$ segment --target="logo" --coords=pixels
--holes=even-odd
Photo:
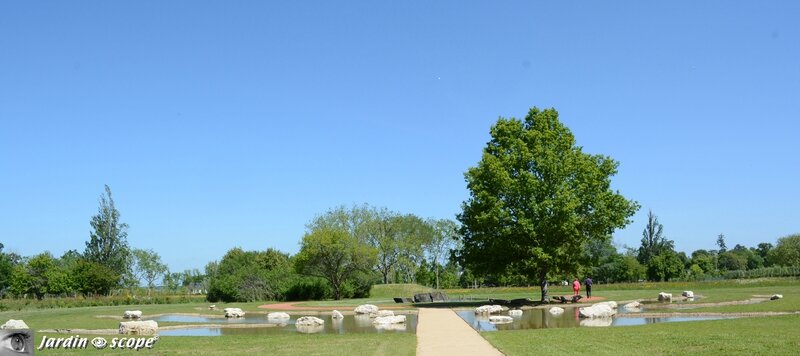
[[[33,331],[29,329],[5,329],[0,331],[0,355],[33,355],[34,350],[33,343],[34,337]]]

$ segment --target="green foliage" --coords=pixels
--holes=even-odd
[[[642,234],[643,235],[637,257],[639,261],[642,265],[648,266],[653,258],[667,252],[674,251],[674,242],[666,238],[663,234],[663,225],[658,222],[658,218],[650,210],[648,213],[648,222]]]
[[[670,280],[682,277],[684,273],[684,263],[674,251],[667,251],[652,258],[650,262],[647,266],[647,273],[648,279],[658,281],[670,281]]]
[[[281,300],[295,277],[288,255],[274,249],[269,249],[265,251],[245,251],[240,248],[233,248],[227,252],[218,266],[207,266],[207,271],[211,273],[209,283],[208,300],[214,302],[221,300],[226,302],[245,301]]]
[[[297,278],[285,293],[285,299],[289,301],[296,301],[319,300],[332,298],[333,294],[330,286],[325,279],[314,277],[304,277],[300,278]]]
[[[98,214],[92,217],[90,224],[92,228],[90,235],[90,240],[86,242],[86,248],[83,256],[87,260],[104,266],[112,270],[118,277],[117,283],[121,277],[129,274],[130,257],[130,253],[127,241],[127,234],[128,224],[119,222],[120,213],[116,208],[111,193],[110,187],[106,184],[105,189],[105,195],[101,195],[99,205]]]
[[[646,269],[638,261],[635,257],[628,255],[614,254],[609,257],[607,262],[592,270],[593,279],[598,282],[612,283],[627,282],[635,282],[644,279],[646,274]]]
[[[3,251],[4,245],[0,242],[0,298],[5,294],[6,289],[10,286],[12,273],[14,267],[17,263],[15,256],[10,255],[4,252]]]
[[[168,272],[167,266],[161,261],[161,257],[154,251],[151,249],[147,250],[135,248],[132,251],[133,261],[134,263],[133,272],[138,286],[139,280],[143,279],[147,282],[148,290],[148,294],[153,289],[155,281],[160,277],[164,276],[164,274]]]
[[[321,228],[306,234],[302,239],[300,252],[295,256],[295,267],[298,272],[305,275],[324,278],[329,282],[333,292],[333,297],[337,300],[347,296],[348,292],[353,293],[361,291],[361,294],[369,292],[370,279],[369,275],[377,255],[376,249],[359,241],[357,237],[351,235],[347,230],[327,228]],[[366,287],[366,292],[362,291]]]
[[[116,272],[105,266],[98,263],[85,260],[79,260],[72,271],[72,275],[77,291],[85,295],[95,295],[99,294],[108,295],[112,288],[116,287],[121,277]]]
[[[610,177],[616,174],[618,163],[607,156],[585,154],[576,143],[571,131],[558,120],[558,113],[553,109],[541,111],[533,107],[524,120],[500,118],[490,131],[491,137],[477,166],[469,168],[465,175],[470,195],[469,200],[463,203],[458,219],[461,223],[463,247],[458,253],[458,260],[477,273],[501,275],[510,270],[536,280],[542,280],[550,273],[554,274],[575,272],[579,267],[584,245],[588,242],[608,240],[613,231],[626,225],[638,206],[610,188]]]
[[[792,235],[786,236],[779,239],[775,248],[769,251],[768,255],[768,259],[773,265],[782,266],[800,266],[800,234],[794,234]]]
[[[739,270],[743,270],[747,269],[747,257],[735,252],[734,250],[724,252],[720,253],[718,257],[718,265],[720,270],[725,271]]]

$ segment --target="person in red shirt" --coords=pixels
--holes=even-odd
[[[574,295],[579,295],[580,293],[581,285],[578,279],[576,278],[575,278],[572,284]]]

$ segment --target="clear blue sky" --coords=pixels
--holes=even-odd
[[[173,271],[200,268],[235,246],[258,250],[273,247],[294,254],[310,218],[340,204],[366,203],[424,217],[453,218],[468,195],[462,173],[478,161],[490,127],[499,117],[523,117],[531,106],[555,107],[586,152],[608,154],[621,163],[614,187],[643,206],[630,226],[614,234],[618,245],[638,246],[648,209],[654,210],[679,251],[715,248],[716,235],[725,233],[728,244],[752,246],[800,231],[800,145],[800,3],[793,1],[688,1],[646,5],[641,2],[349,2],[5,1],[0,3],[0,238],[7,250],[30,256],[48,249],[57,256],[69,249],[83,250],[104,184],[110,185],[133,247],[156,249]]]

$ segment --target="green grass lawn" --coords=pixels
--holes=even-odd
[[[794,354],[800,343],[800,314],[793,315],[603,328],[586,328],[544,329],[488,332],[480,334],[508,355],[549,354],[631,354],[645,352],[653,354],[697,353],[706,354]],[[214,337],[191,337],[163,336],[148,354],[212,354],[341,355],[406,355],[415,353],[416,338],[414,334],[389,333],[373,334],[300,334],[288,333],[271,335],[226,335]],[[800,280],[793,278],[777,279],[684,283],[658,283],[596,286],[594,295],[614,300],[654,299],[660,291],[670,292],[677,296],[684,290],[691,290],[701,297],[694,303],[712,303],[747,300],[754,295],[784,294],[783,299],[755,304],[719,306],[683,310],[647,305],[649,312],[800,312]],[[39,309],[0,312],[0,322],[10,319],[23,319],[33,330],[52,329],[116,329],[121,319],[97,318],[102,315],[119,316],[126,310],[142,310],[144,315],[172,313],[187,313],[222,316],[224,307],[239,307],[250,313],[264,314],[269,310],[257,307],[271,302],[216,304],[218,311],[208,310],[209,303],[202,303]],[[359,304],[397,305],[390,298],[396,296],[410,296],[430,289],[414,285],[376,286],[372,298],[299,303],[308,306],[323,306],[347,310]],[[465,302],[453,302],[448,305],[466,307],[484,303],[470,299],[500,298],[504,299],[525,298],[538,299],[539,287],[524,288],[493,288],[446,290],[447,294],[456,299],[463,298]],[[551,287],[551,295],[571,294],[569,287]],[[90,346],[88,351],[71,351],[75,354],[90,352],[100,354],[109,352],[95,350]],[[37,354],[58,354],[70,351],[42,351]],[[36,346],[44,333],[37,333]],[[163,326],[181,323],[158,323]],[[109,341],[114,335],[104,335]]]
[[[598,355],[633,355],[694,354],[741,355],[796,355],[800,347],[800,314],[787,316],[763,317],[705,321],[652,324],[648,325],[601,328],[578,328],[523,330],[481,333],[487,340],[507,355],[552,355],[575,354]]]
[[[112,353],[123,354],[190,355],[347,355],[414,355],[416,347],[416,337],[412,334],[391,333],[379,334],[279,334],[262,337],[238,335],[211,337],[161,337],[154,345],[152,349],[145,349],[137,351],[127,350],[96,349],[90,345],[86,349],[68,350],[37,350],[36,355],[78,355],[93,354],[98,355]],[[36,346],[40,345],[43,334],[49,337],[67,337],[71,335],[36,333]],[[99,335],[109,342],[114,335]],[[90,340],[98,335],[80,335]]]

